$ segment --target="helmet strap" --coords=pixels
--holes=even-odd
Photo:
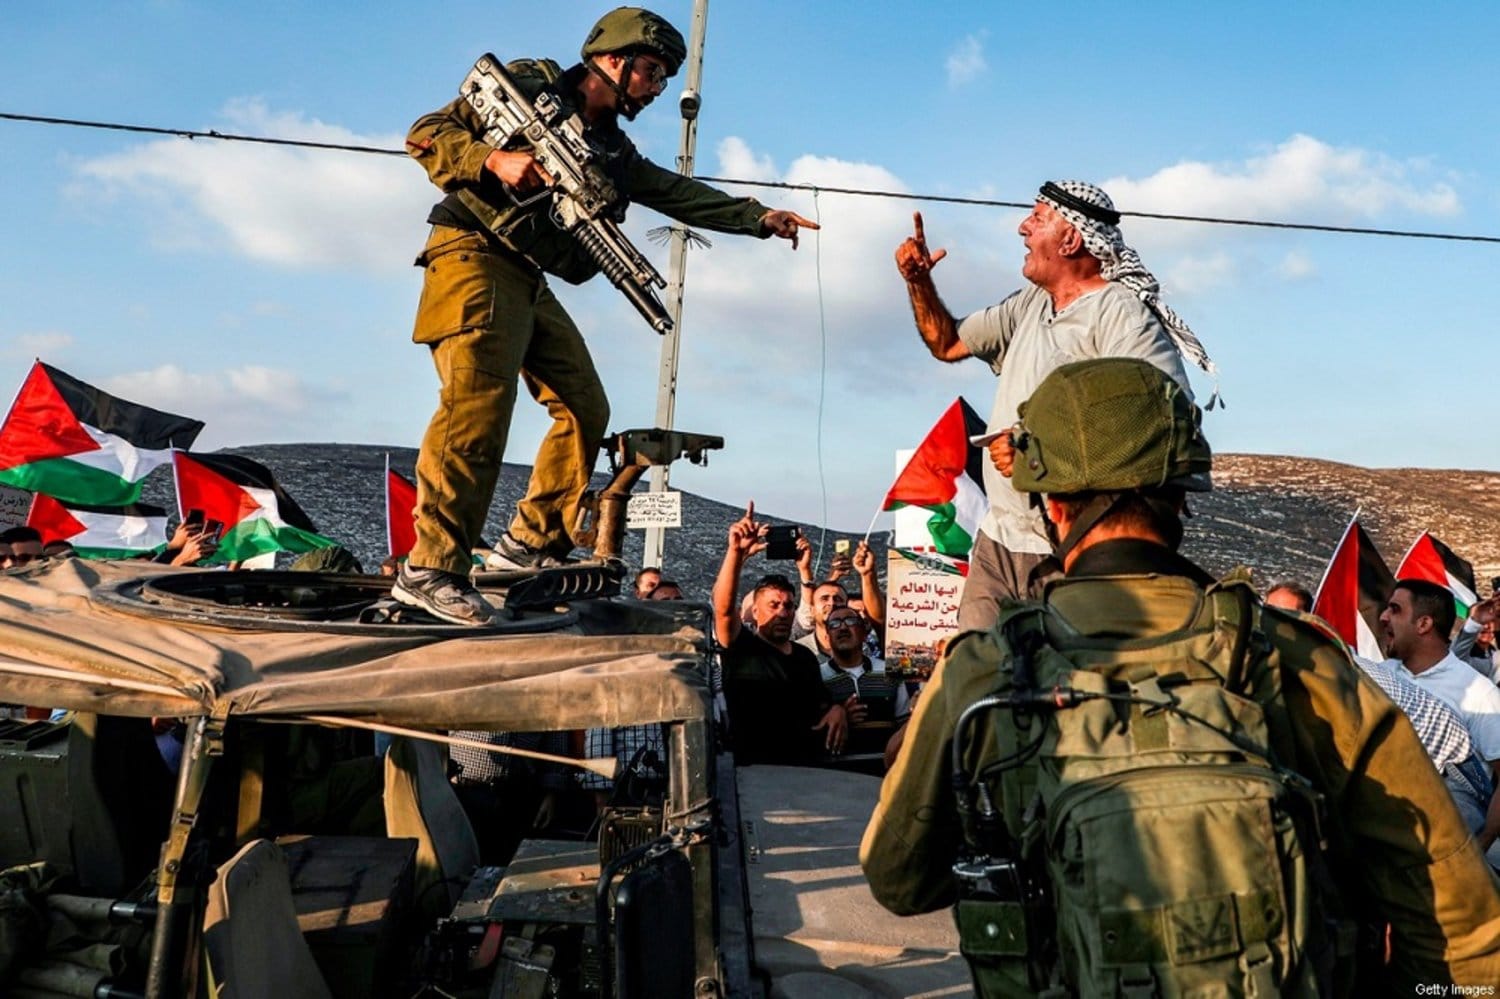
[[[1048,518],[1044,518],[1045,529],[1057,560],[1065,565],[1068,554],[1077,547],[1088,533],[1123,502],[1130,492],[1110,492],[1096,495],[1082,510],[1071,526],[1066,537],[1059,540],[1056,525]],[[1183,538],[1184,528],[1178,506],[1168,499],[1148,493],[1137,493],[1144,503],[1156,513],[1156,522],[1166,546],[1175,552],[1179,549]]]
[[[610,77],[598,65],[594,57],[589,57],[586,61],[589,70],[606,83],[616,96],[616,112],[632,122],[643,107],[641,103],[630,96],[626,86]],[[621,75],[621,81],[628,81],[631,77],[636,56],[632,53],[626,53]]]
[[[1157,526],[1162,529],[1167,546],[1175,552],[1179,549],[1183,538],[1184,528],[1182,517],[1189,514],[1184,500],[1181,514],[1175,504],[1159,496],[1147,495],[1143,497],[1148,506],[1157,514]]]
[[[1098,494],[1085,506],[1071,526],[1067,535],[1057,542],[1055,524],[1049,531],[1049,536],[1054,542],[1054,555],[1060,563],[1066,565],[1068,556],[1091,530],[1121,502],[1126,494],[1117,492]]]

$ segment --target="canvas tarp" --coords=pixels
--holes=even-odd
[[[650,622],[646,608],[605,616],[628,624],[635,613],[646,624],[627,634],[494,635],[437,639],[427,635],[361,635],[236,629],[155,619],[103,604],[99,595],[144,574],[181,571],[141,562],[114,563],[51,559],[0,574],[0,702],[139,716],[188,716],[220,711],[247,716],[333,715],[413,728],[500,730],[577,729],[707,717],[708,695],[701,668],[705,645],[702,631],[665,616]]]

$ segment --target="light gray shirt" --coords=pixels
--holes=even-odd
[[[1192,393],[1181,357],[1156,315],[1132,292],[1119,284],[1113,283],[1083,295],[1055,315],[1049,293],[1032,284],[991,307],[968,315],[958,324],[958,337],[974,356],[988,363],[998,377],[995,399],[987,429],[991,434],[1014,425],[1019,407],[1051,371],[1070,362],[1108,356],[1137,357],[1159,367]],[[1032,508],[1029,496],[1016,491],[985,457],[984,480],[990,508],[979,529],[1011,552],[1050,553],[1040,511]]]

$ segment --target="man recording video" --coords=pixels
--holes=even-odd
[[[428,346],[441,382],[439,405],[423,439],[417,465],[416,543],[392,590],[393,598],[456,624],[485,625],[493,612],[469,581],[471,546],[480,535],[505,449],[518,374],[554,421],[536,456],[531,481],[508,529],[485,559],[488,569],[538,568],[558,564],[573,550],[571,534],[608,420],[609,404],[582,335],[551,291],[546,274],[579,284],[597,273],[597,266],[576,238],[554,224],[549,198],[529,199],[555,182],[521,138],[495,149],[480,139],[486,128],[466,97],[461,97],[413,124],[406,149],[447,195],[427,216],[433,231],[417,263],[426,269],[413,340]],[[616,217],[635,200],[688,225],[720,232],[788,238],[796,248],[799,229],[818,226],[791,212],[770,210],[752,198],[736,198],[656,165],[640,154],[619,126],[656,100],[687,56],[683,37],[667,20],[640,8],[623,7],[603,15],[582,44],[582,62],[566,70],[548,59],[513,61],[506,68],[531,100],[547,92],[578,116],[584,137],[620,196]]]

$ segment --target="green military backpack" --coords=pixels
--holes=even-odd
[[[1003,611],[997,625],[1003,657],[997,693],[965,711],[954,736],[955,787],[971,856],[955,868],[962,890],[957,912],[962,948],[982,995],[1185,996],[1318,996],[1347,989],[1354,947],[1322,855],[1319,796],[1303,778],[1276,763],[1260,701],[1280,695],[1251,587],[1236,580],[1211,586],[1192,625],[1166,636],[1129,640],[1085,638],[1043,603],[1014,604]],[[988,711],[1001,712],[993,721],[995,761],[975,775],[962,772],[972,720]]]

